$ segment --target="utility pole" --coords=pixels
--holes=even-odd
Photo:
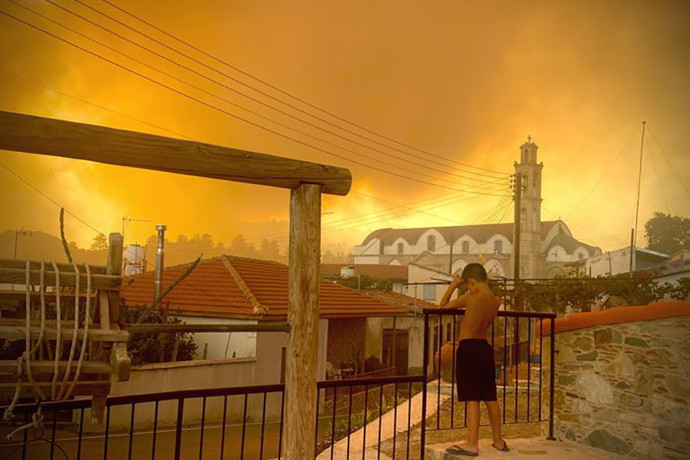
[[[522,177],[521,173],[517,172],[515,178],[515,193],[514,197],[515,201],[514,220],[515,224],[514,237],[514,294],[518,287],[520,276],[520,264],[521,230],[522,221],[521,216],[521,204],[522,182]],[[516,311],[520,311],[520,299],[514,295],[514,307]]]
[[[32,232],[30,231],[25,230],[25,226],[20,229],[15,231],[15,239],[14,250],[13,259],[15,260],[17,259],[18,239],[19,235],[26,236],[26,235],[31,236],[32,236]]]
[[[639,204],[640,202],[641,178],[642,171],[643,157],[644,137],[645,135],[646,121],[642,121],[642,133],[641,140],[640,157],[638,179],[637,198],[636,202],[635,225],[633,232],[632,250],[634,251],[636,246],[636,242],[638,231]],[[632,277],[632,272],[636,270],[636,258],[631,256],[631,272],[630,276]]]
[[[516,285],[519,280],[520,276],[520,252],[521,226],[522,222],[521,215],[521,203],[522,181],[522,176],[519,172],[515,174],[515,179],[514,202],[515,200],[514,217],[515,226],[514,233],[514,281]]]
[[[630,268],[629,277],[631,278],[633,277],[633,273],[635,269],[635,259],[636,261],[635,252],[635,230],[634,227],[631,231],[630,254]]]

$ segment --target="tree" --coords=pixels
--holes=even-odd
[[[648,220],[645,224],[645,236],[647,239],[649,249],[665,253],[670,254],[682,249],[690,249],[690,219],[679,216],[673,216],[660,212],[655,212],[654,217]]]
[[[198,345],[194,342],[192,333],[134,333],[127,343],[127,349],[133,365],[171,361],[176,341],[177,349],[176,361],[188,361],[194,359]],[[151,312],[147,312],[142,322],[146,324],[177,324],[181,323],[180,319],[167,317],[164,312],[157,310]],[[121,322],[126,323],[135,323],[146,310],[147,306],[139,306],[126,308],[122,304],[121,309]]]
[[[108,246],[108,241],[106,236],[102,233],[98,233],[94,238],[92,243],[90,247],[90,250],[100,251],[101,250],[107,250]]]

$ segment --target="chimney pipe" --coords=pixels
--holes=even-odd
[[[157,247],[156,262],[155,285],[155,290],[154,301],[158,299],[161,293],[162,275],[164,264],[164,240],[165,230],[168,228],[164,225],[157,225],[156,229],[158,233]]]

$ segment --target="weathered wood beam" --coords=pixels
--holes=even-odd
[[[113,290],[119,290],[121,283],[121,277],[112,275],[92,274],[92,289]],[[5,268],[0,268],[0,283],[17,284],[25,284],[26,273],[24,269]],[[61,287],[75,287],[76,276],[74,272],[60,272],[60,283]],[[40,285],[40,270],[30,270],[30,283],[36,285]],[[55,273],[46,269],[45,274],[45,284],[55,286]],[[80,288],[86,287],[87,276],[84,272],[80,272]]]
[[[213,145],[91,125],[10,112],[0,111],[0,149],[5,150],[65,157],[118,165],[233,181],[293,189],[304,183],[321,185],[323,194],[345,195],[350,191],[351,175],[347,169]]]
[[[26,265],[25,260],[6,259],[0,258],[0,268],[15,268],[24,270]],[[105,274],[107,270],[105,266],[88,265],[92,274]],[[61,273],[68,272],[74,272],[74,268],[71,264],[63,263],[56,263]],[[41,265],[41,261],[30,261],[30,268],[33,270],[40,270]],[[46,271],[53,271],[52,264],[46,262]],[[81,272],[84,272],[82,264],[78,264]]]
[[[108,363],[102,362],[83,361],[81,371],[84,374],[103,374],[107,375],[111,374],[111,367]],[[54,361],[32,361],[31,364],[32,373],[37,380],[42,375],[52,376],[55,364]],[[16,375],[17,370],[17,360],[0,360],[0,373],[10,374],[11,373]],[[67,361],[58,361],[58,371],[63,374],[67,367]],[[72,374],[75,370],[75,364],[71,368]]]
[[[318,185],[304,184],[292,190],[290,200],[289,288],[288,313],[288,322],[290,326],[286,351],[285,416],[284,432],[285,454],[287,460],[301,460],[314,457],[316,419],[318,324],[318,306],[319,294],[321,193]]]
[[[110,329],[96,329],[90,328],[88,332],[88,339],[94,342],[127,342],[130,337],[130,332]],[[0,323],[0,338],[11,340],[23,340],[26,335],[26,326],[10,325]],[[71,340],[73,336],[73,325],[69,326],[62,324],[62,340],[65,341]],[[44,338],[47,340],[57,340],[57,329],[54,327],[46,327],[44,330]],[[40,327],[35,326],[30,328],[32,337],[38,337],[40,332]],[[78,340],[82,340],[84,331],[81,327],[78,331]]]

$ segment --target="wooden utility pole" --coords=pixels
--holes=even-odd
[[[642,121],[642,131],[640,153],[640,157],[638,178],[637,197],[636,202],[635,225],[633,232],[633,240],[631,246],[634,253],[636,243],[638,232],[638,226],[639,208],[641,185],[641,179],[643,159],[643,152],[645,132],[646,125],[646,121]],[[630,275],[632,278],[632,274],[636,269],[636,258],[631,256],[631,271]]]
[[[311,184],[302,184],[291,191],[290,202],[289,290],[288,311],[288,323],[290,327],[287,345],[286,367],[284,440],[286,460],[301,460],[314,457],[316,420],[318,327],[319,314],[318,310],[320,269],[321,186]]]
[[[520,277],[520,253],[521,225],[522,221],[521,216],[521,202],[522,180],[522,174],[518,172],[515,177],[514,202],[515,200],[514,217],[515,226],[514,233],[514,280],[516,285]]]

